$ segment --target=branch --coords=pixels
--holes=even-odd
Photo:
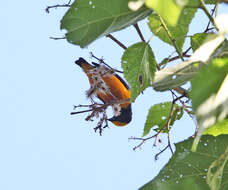
[[[209,21],[206,28],[203,33],[205,33],[212,29],[214,29],[214,27],[210,28],[209,27],[211,22],[209,19]],[[215,5],[213,9],[211,11],[211,15],[212,17],[215,12],[217,5]]]
[[[186,101],[185,102],[180,99],[178,100],[182,105],[181,109],[185,111],[194,122],[194,116],[193,118],[194,111],[193,113],[192,108],[191,106],[186,106],[185,103],[187,103],[191,100],[189,99]],[[171,90],[170,90],[175,97],[177,98],[178,96]],[[190,108],[191,110],[187,109]]]
[[[182,53],[182,57],[189,57],[191,56],[186,54],[191,50],[191,48],[190,46],[187,50]],[[167,61],[170,62],[171,62],[180,58],[182,58],[180,56],[176,56],[171,58]]]
[[[163,153],[166,149],[169,148],[172,154],[174,154],[172,147],[171,147],[171,141],[170,141],[170,124],[171,124],[172,117],[175,109],[174,108],[176,107],[174,106],[177,101],[180,100],[186,96],[182,95],[178,97],[172,92],[172,89],[171,92],[172,92],[172,94],[174,94],[172,97],[173,97],[172,105],[170,110],[169,116],[167,121],[163,128],[161,129],[155,135],[153,135],[147,138],[137,138],[137,137],[130,137],[129,140],[139,140],[139,141],[142,141],[137,146],[134,147],[133,150],[135,150],[142,147],[141,147],[147,141],[153,138],[156,138],[155,140],[154,146],[156,142],[156,139],[157,139],[158,135],[164,130],[165,127],[168,130],[168,133],[167,133],[168,136],[167,135],[168,143],[167,146],[158,153],[155,155],[155,160],[157,160],[158,159],[158,157],[160,154]],[[176,98],[174,98],[174,95],[176,96]]]
[[[133,25],[135,28],[139,36],[144,43],[145,41],[145,40],[138,25],[137,23]]]
[[[124,49],[127,49],[127,47],[113,36],[110,34],[108,34],[105,36],[111,39],[118,44],[118,45]]]
[[[218,29],[217,25],[214,20],[210,13],[209,13],[203,0],[200,0],[201,6],[200,7],[205,13],[209,19],[210,21],[214,26],[217,31],[219,31],[219,27]]]

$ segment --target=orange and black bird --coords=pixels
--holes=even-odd
[[[87,91],[87,96],[90,97],[94,96],[100,99],[103,103],[107,103],[129,99],[130,99],[130,91],[129,87],[125,81],[117,74],[111,69],[104,65],[95,63],[90,64],[85,60],[83,58],[79,58],[75,63],[81,67],[86,74],[89,80],[91,88]],[[132,113],[131,104],[132,103],[128,102],[127,103],[117,104],[112,105],[114,111],[114,115],[111,119],[107,119],[117,126],[124,126],[128,124],[132,119]]]

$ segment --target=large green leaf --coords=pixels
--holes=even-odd
[[[127,49],[124,53],[122,57],[122,67],[124,71],[124,76],[130,85],[131,89],[131,101],[134,101],[139,94],[149,86],[151,86],[152,81],[154,77],[154,75],[156,68],[156,64],[154,56],[152,51],[150,47],[147,43],[143,42],[141,42],[133,45],[128,48]]]
[[[181,13],[181,15],[179,20],[176,26],[172,26],[167,23],[166,24],[167,27],[178,48],[181,53],[183,45],[184,44],[185,38],[188,32],[189,26],[190,23],[193,18],[196,11],[196,9],[190,9],[184,8]],[[173,45],[173,41],[170,40],[167,34],[167,31],[161,26],[161,22],[159,17],[156,13],[152,13],[149,17],[149,21],[148,24],[152,32],[157,36],[163,41],[171,45]]]
[[[151,13],[150,9],[143,7],[137,11],[131,11],[128,7],[128,0],[82,0],[76,0],[71,6],[70,8],[64,16],[61,21],[61,29],[67,29],[66,37],[69,42],[84,47],[86,46],[98,38],[115,31],[117,31],[137,22],[138,21],[144,18]]]
[[[143,136],[147,135],[150,131],[152,129],[156,131],[162,130],[163,133],[168,131],[166,127],[167,122],[171,111],[172,102],[165,102],[163,103],[157,104],[151,107],[147,116],[147,119],[144,127],[144,131]],[[170,127],[174,124],[175,121],[180,119],[181,118],[183,114],[183,110],[176,104],[174,104],[174,110],[171,118]]]
[[[191,82],[192,86],[192,90],[190,94],[192,100],[192,104],[193,108],[196,112],[196,115],[198,123],[198,129],[197,136],[194,142],[193,150],[195,150],[199,141],[200,137],[204,131],[206,129],[216,123],[216,121],[221,121],[228,116],[228,95],[227,91],[228,87],[228,58],[219,58],[212,60],[212,62],[195,77]]]
[[[171,67],[165,68],[161,70],[156,72],[155,75],[154,81],[152,85],[154,89],[159,91],[163,91],[177,87],[182,85],[193,78],[201,69],[202,68],[207,65],[209,59],[211,59],[217,57],[228,57],[228,43],[223,35],[219,35],[215,34],[209,36],[208,35],[209,39],[207,38],[203,44],[198,48],[190,58],[189,60],[173,66]],[[197,62],[199,63],[194,63]]]
[[[192,86],[192,90],[190,94],[192,99],[192,105],[194,110],[195,110],[212,95],[217,93],[228,72],[228,59],[215,59],[215,60],[199,73],[191,82]]]
[[[191,152],[190,150],[192,145],[193,139],[189,139],[177,144],[175,153],[169,162],[162,170],[157,177],[139,189],[142,190],[204,190],[210,190],[210,189],[206,181],[211,178],[211,172],[213,172],[216,177],[212,183],[216,183],[216,180],[220,180],[221,183],[220,188],[218,185],[219,190],[228,190],[228,164],[226,163],[227,157],[228,135],[221,135],[217,137],[209,136],[202,136],[197,152]],[[226,158],[221,161],[221,157]],[[224,163],[224,167],[219,167]]]
[[[148,7],[156,11],[157,14],[161,15],[162,19],[163,17],[165,21],[166,20],[169,25],[174,26],[176,25],[182,10],[182,7],[177,4],[172,0],[146,0],[145,3]]]

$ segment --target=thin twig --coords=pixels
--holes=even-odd
[[[71,115],[83,113],[88,112],[92,112],[84,119],[87,121],[93,121],[93,118],[96,117],[100,117],[100,118],[99,122],[98,122],[96,127],[94,128],[95,132],[98,130],[100,135],[102,135],[102,133],[103,129],[108,127],[108,120],[106,112],[107,107],[111,105],[117,104],[121,104],[126,103],[130,101],[130,99],[126,99],[124,100],[112,101],[107,103],[101,104],[94,102],[90,105],[82,105],[74,106],[74,110],[75,109],[79,107],[83,107],[90,108],[90,109],[82,111],[75,112],[71,112]],[[101,113],[101,117],[100,115]]]
[[[110,66],[105,62],[104,61],[103,59],[100,59],[97,57],[91,52],[90,53],[92,58],[95,58],[97,60],[101,63],[102,63],[108,67],[112,70],[119,73],[123,73],[124,72],[113,68]]]
[[[158,156],[162,153],[168,148],[170,147],[168,143],[168,145],[158,153],[155,155],[155,160],[158,160]]]
[[[59,40],[66,39],[66,37],[49,37],[50,39],[55,40]]]
[[[83,105],[73,106],[77,108],[78,107],[91,107],[92,109],[85,110],[76,112],[72,112],[69,114],[73,115],[82,113],[94,111],[98,111],[102,109],[106,109],[108,106],[116,104],[120,104],[129,103],[130,101],[130,99],[126,99],[122,100],[119,100],[106,103],[102,104],[94,103],[90,105]],[[97,107],[98,106],[100,107]]]
[[[160,130],[154,135],[150,137],[146,138],[140,138],[134,137],[130,137],[129,140],[139,140],[142,142],[133,148],[134,151],[139,148],[147,141],[158,136],[162,131],[162,129]]]
[[[182,53],[182,57],[190,57],[192,55],[187,55],[188,51],[190,51],[191,47],[189,47],[186,51]],[[168,60],[168,62],[171,62],[180,58],[181,58],[179,55],[174,57],[173,57]]]
[[[111,39],[118,44],[118,45],[124,49],[127,49],[127,47],[113,36],[110,34],[108,34],[105,36]]]
[[[144,43],[145,41],[145,40],[138,25],[137,23],[133,25],[135,28],[139,36]]]
[[[84,113],[94,111],[96,109],[92,108],[94,109],[83,110],[85,111],[72,112],[70,114],[72,115]],[[99,109],[101,108],[100,106]]]
[[[185,111],[194,122],[194,116],[193,118],[194,111],[193,113],[192,108],[191,106],[186,106],[184,101],[183,101],[180,99],[178,99],[179,101],[182,105],[181,109]],[[177,98],[177,95],[171,90],[170,90],[175,97]],[[190,108],[191,110],[187,109]],[[189,102],[189,99],[188,100]]]
[[[57,5],[49,6],[45,9],[46,13],[49,13],[51,11],[49,10],[53,8],[66,7],[70,7],[71,5],[70,6],[71,0],[69,0],[69,2],[65,4],[59,5],[58,3]]]

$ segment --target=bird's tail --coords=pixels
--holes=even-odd
[[[95,68],[94,67],[94,66],[90,64],[84,59],[80,57],[79,59],[75,61],[76,64],[81,67],[84,71],[85,72],[87,73],[89,71]]]

